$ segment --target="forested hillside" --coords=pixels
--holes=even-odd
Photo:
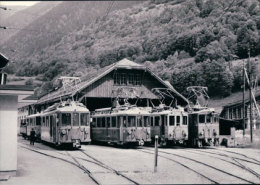
[[[214,96],[227,96],[233,91],[240,90],[241,66],[229,62],[234,60],[248,58],[248,48],[252,57],[260,55],[260,2],[256,0],[196,0],[192,1],[186,0],[158,0],[154,1],[147,1],[125,9],[113,11],[107,16],[100,16],[88,25],[82,20],[83,26],[76,29],[69,29],[69,34],[57,39],[56,34],[52,36],[54,41],[39,49],[36,44],[30,45],[26,55],[16,53],[15,57],[21,59],[22,68],[13,67],[14,72],[18,75],[36,76],[42,74],[42,79],[46,81],[52,80],[59,75],[83,76],[90,71],[94,71],[126,57],[138,63],[144,63],[151,68],[164,79],[170,81],[176,89],[183,93],[188,85],[201,85],[209,87],[209,95]],[[66,17],[64,24],[69,24],[73,28],[73,15]],[[23,39],[22,43],[43,35],[44,33]],[[17,37],[13,37],[14,41],[10,41],[12,48],[20,44],[15,41]],[[255,75],[257,74],[256,59],[253,65]],[[55,30],[58,25],[53,24],[48,30]],[[53,88],[50,84],[44,88]],[[45,42],[41,39],[40,46]],[[11,46],[7,42],[7,47]]]

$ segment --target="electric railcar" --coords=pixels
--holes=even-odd
[[[208,145],[218,145],[219,143],[219,117],[217,113],[215,112],[213,108],[200,108],[196,109],[196,108],[190,113],[189,114],[189,140],[191,145],[194,146],[200,147]]]
[[[153,110],[153,111],[151,115],[151,133],[152,143],[154,140],[156,135],[158,135],[158,139],[160,144],[162,145],[173,144],[186,144],[188,140],[188,113],[184,111],[184,108],[180,107],[174,108],[166,106],[162,104],[160,106]]]
[[[90,113],[88,109],[81,103],[72,101],[68,101],[66,102],[58,103],[46,109],[41,115],[41,140],[58,145],[66,144],[70,144],[74,147],[80,148],[82,143],[88,143],[91,141],[90,136]]]
[[[41,136],[41,115],[39,114],[32,114],[34,115],[29,115],[25,118],[21,120],[20,133],[24,138],[29,138],[30,136],[30,132],[33,128],[36,134],[36,139],[39,140],[40,140]]]
[[[92,121],[91,134],[92,141],[103,142],[114,144],[125,145],[143,145],[151,142],[150,125],[150,121],[151,117],[149,111],[152,109],[127,105],[123,105],[116,108],[112,108],[96,109],[92,117]]]

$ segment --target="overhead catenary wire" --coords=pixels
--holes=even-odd
[[[39,33],[43,33],[43,31],[35,29],[31,29],[15,27],[3,26],[0,25],[0,30],[2,29],[6,30],[10,29],[8,30],[14,30],[27,31]],[[86,36],[86,34],[81,34],[71,33],[55,32],[48,31],[44,31],[44,33],[55,34],[64,35],[71,36],[69,35],[82,36]],[[112,9],[113,5],[115,1],[110,1],[110,2],[105,12],[106,12],[104,16],[103,15],[102,20],[103,18],[108,16],[108,15]],[[1,8],[5,10],[12,10],[5,7],[0,7]],[[98,16],[95,20],[99,18]],[[99,28],[96,30],[99,30],[100,26]]]

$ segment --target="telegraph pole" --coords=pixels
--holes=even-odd
[[[253,141],[253,129],[252,114],[252,97],[251,92],[252,94],[251,81],[251,69],[250,54],[250,48],[248,48],[248,54],[249,60],[248,60],[249,76],[249,89],[250,105],[250,138],[252,144]]]
[[[245,62],[243,59],[243,138],[245,135]]]

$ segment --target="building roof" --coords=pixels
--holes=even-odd
[[[1,53],[0,54],[0,68],[2,68],[6,66],[9,61],[8,58]]]
[[[32,94],[34,93],[34,89],[33,86],[23,85],[0,85],[0,94],[8,95],[9,94],[13,95],[14,94],[18,95],[25,94]]]
[[[16,90],[20,91],[18,90],[25,91],[33,91],[34,90],[33,86],[23,85],[0,85],[0,90]]]
[[[23,99],[24,100],[38,100],[38,97],[34,95],[30,95],[32,96],[29,96]]]
[[[187,102],[189,101],[179,93],[168,83],[164,81],[159,77],[153,73],[150,69],[143,65],[141,65],[127,59],[123,59],[115,63],[100,69],[98,72],[94,72],[82,77],[82,82],[78,84],[73,88],[69,89],[65,89],[61,87],[60,89],[44,96],[38,101],[38,105],[39,104],[57,99],[61,97],[69,96],[73,96],[78,92],[84,89],[103,77],[112,71],[118,68],[132,69],[136,69],[145,70],[147,71],[159,81],[163,84],[168,88],[172,89],[176,94]]]
[[[243,103],[243,92],[240,92],[236,95],[238,96],[233,97],[233,100],[229,103],[223,106],[225,107],[223,108],[228,107],[235,106]],[[249,96],[249,92],[248,89],[245,93],[245,103],[248,103],[250,101]],[[260,89],[257,89],[255,93],[254,92],[255,97],[259,97],[260,95]]]

